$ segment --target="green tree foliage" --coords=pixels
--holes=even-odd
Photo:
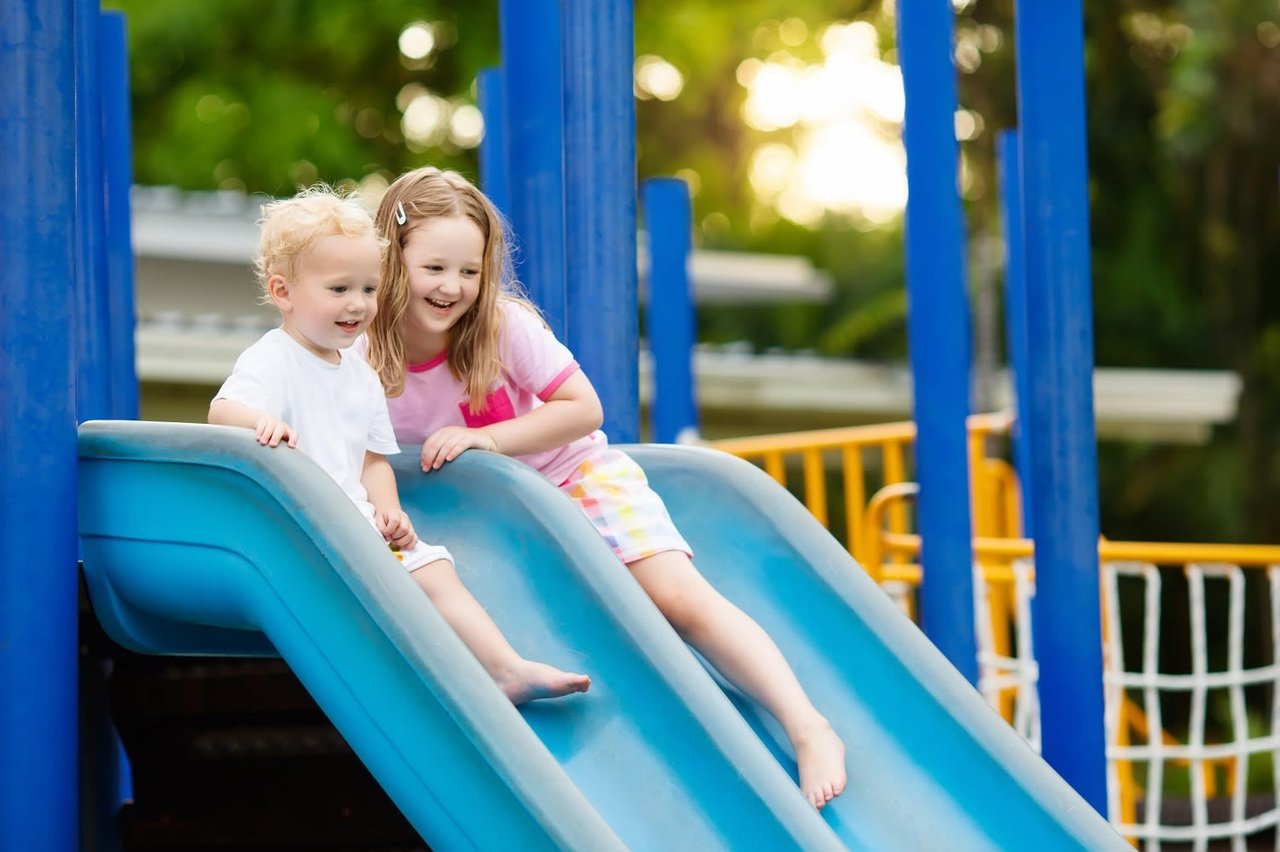
[[[1197,304],[1209,321],[1206,347],[1221,364],[1237,371],[1245,382],[1238,424],[1230,436],[1239,449],[1238,459],[1245,472],[1243,515],[1250,520],[1247,532],[1265,541],[1280,540],[1280,351],[1280,297],[1267,270],[1280,268],[1280,196],[1280,7],[1262,0],[1215,3],[1184,1],[1130,16],[1125,23],[1134,43],[1144,49],[1138,56],[1157,95],[1156,129],[1161,182],[1173,201],[1171,255],[1179,275],[1170,288]]]
[[[1085,3],[1086,63],[1096,361],[1105,366],[1231,369],[1245,381],[1236,424],[1216,434],[1210,447],[1102,446],[1099,472],[1105,531],[1113,537],[1280,541],[1280,454],[1275,441],[1280,418],[1280,302],[1264,271],[1278,266],[1280,214],[1280,7],[1268,0],[1126,0],[1120,3]],[[1004,36],[1000,48],[983,56],[982,66],[960,76],[961,104],[982,114],[989,130],[1016,125],[1012,0],[977,0],[957,17],[957,42],[971,29],[992,26]],[[967,160],[993,187],[994,137],[990,132],[965,145]],[[970,225],[975,231],[987,228],[996,209],[992,198],[970,198]]]
[[[226,188],[283,195],[316,180],[359,180],[376,171],[390,177],[426,161],[475,171],[475,152],[447,144],[411,147],[401,131],[399,95],[413,83],[456,102],[474,102],[472,85],[477,69],[498,61],[496,8],[490,4],[457,4],[419,0],[377,0],[368,3],[258,2],[251,0],[203,0],[157,3],[146,0],[116,0],[107,4],[128,13],[134,106],[136,179],[143,184],[170,184],[186,189]],[[397,42],[404,27],[419,19],[433,22],[438,46],[423,62],[403,59]]]
[[[1192,463],[1153,451],[1133,469],[1132,481],[1155,480],[1148,487],[1166,506],[1164,522],[1189,525],[1205,538],[1234,537],[1273,542],[1280,539],[1280,453],[1275,438],[1280,422],[1280,352],[1266,345],[1280,332],[1280,303],[1265,271],[1280,264],[1280,197],[1277,192],[1280,159],[1280,8],[1262,0],[1216,3],[1203,0],[1126,3],[1118,14],[1093,10],[1088,21],[1093,36],[1089,67],[1093,112],[1090,133],[1094,194],[1095,291],[1100,363],[1224,368],[1236,371],[1244,381],[1238,420]],[[1168,495],[1183,494],[1177,506]]]
[[[788,221],[758,199],[749,180],[750,158],[758,147],[771,141],[794,147],[800,131],[791,127],[767,132],[749,127],[742,118],[747,92],[738,79],[738,67],[746,60],[763,60],[781,54],[800,63],[820,61],[819,37],[827,24],[858,20],[876,25],[885,51],[893,47],[892,22],[881,13],[880,3],[861,0],[838,2],[755,0],[730,4],[690,3],[673,0],[636,0],[636,54],[656,53],[677,66],[686,84],[678,99],[667,102],[654,99],[637,102],[640,177],[662,174],[691,175],[694,192],[695,239],[704,247],[803,254],[834,275],[834,304],[754,306],[701,312],[700,336],[710,342],[749,340],[758,348],[811,349],[825,354],[895,359],[906,356],[901,223],[895,223],[870,232],[853,228],[845,217],[829,216],[809,227]],[[804,40],[783,38],[784,28],[801,21]],[[876,310],[853,316],[874,303]]]

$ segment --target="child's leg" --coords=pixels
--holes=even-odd
[[[571,693],[587,691],[590,685],[589,676],[559,670],[549,665],[523,659],[507,641],[496,624],[461,582],[452,563],[447,560],[436,560],[416,569],[411,574],[416,583],[423,589],[441,614],[512,702],[517,705],[536,699],[557,697]]]
[[[776,717],[792,743],[796,755],[802,793],[819,809],[843,791],[846,785],[845,752],[842,741],[810,701],[776,644],[753,619],[726,599],[707,582],[684,553],[668,551],[628,564],[635,577],[684,640],[695,647],[722,675]]]

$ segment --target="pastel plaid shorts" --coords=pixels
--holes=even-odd
[[[631,563],[664,551],[680,551],[692,558],[692,550],[677,530],[660,496],[650,488],[645,474],[637,463],[620,450],[607,449],[587,459],[575,469],[560,487],[581,508],[623,563]]]

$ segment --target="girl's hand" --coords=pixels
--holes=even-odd
[[[499,451],[495,441],[485,430],[455,426],[450,426],[439,430],[430,436],[423,444],[421,456],[422,469],[425,473],[438,469],[445,463],[453,460],[465,450],[475,448],[495,452]]]
[[[277,447],[283,439],[289,447],[297,447],[298,435],[294,429],[282,420],[268,415],[263,415],[254,424],[255,437],[262,446]]]
[[[375,513],[375,519],[378,531],[383,535],[385,540],[402,549],[409,549],[417,543],[418,539],[411,522],[406,513],[401,510],[394,510],[386,513],[379,511]]]

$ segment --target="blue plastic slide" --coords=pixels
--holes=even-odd
[[[1018,850],[1129,849],[1122,839],[1006,725],[800,503],[755,466],[717,451],[669,446],[625,447],[642,465],[695,550],[697,565],[723,593],[759,621],[776,640],[820,709],[833,721],[849,748],[850,788],[822,813],[843,844],[854,849]],[[420,530],[448,545],[467,569],[467,582],[521,649],[536,647],[539,635],[564,629],[564,621],[547,627],[511,608],[513,579],[502,557],[505,552],[523,563],[518,579],[535,587],[532,599],[558,600],[565,591],[559,577],[544,587],[546,566],[521,551],[519,515],[545,512],[546,527],[563,537],[564,554],[586,562],[588,579],[618,574],[621,567],[582,515],[562,511],[570,502],[515,461],[489,454],[469,453],[427,476],[418,471],[416,447],[395,459],[401,495]],[[721,682],[724,691],[793,779],[796,767],[780,728],[752,703]],[[666,645],[654,658],[661,667],[679,668],[693,653]],[[749,834],[734,837],[732,848],[776,849]],[[683,688],[690,701],[713,703],[690,685]],[[580,666],[601,681],[611,673],[585,662]],[[559,618],[573,618],[577,606],[566,599]],[[531,720],[555,754],[559,747]],[[638,604],[632,616],[646,614]]]
[[[79,515],[86,577],[96,614],[113,640],[142,653],[276,655],[285,660],[425,840],[435,849],[842,849],[837,835],[804,801],[786,773],[572,504],[531,470],[509,459],[477,453],[428,478],[411,467],[402,471],[406,504],[423,534],[453,548],[465,579],[523,654],[593,675],[590,693],[513,708],[330,478],[296,450],[260,448],[247,430],[211,426],[100,421],[81,426]]]
[[[593,675],[590,693],[512,709],[328,477],[297,452],[259,448],[244,431],[202,426],[102,422],[81,427],[81,521],[87,575],[97,614],[112,637],[130,648],[157,653],[273,653],[276,648],[433,848],[728,849],[1125,849],[1122,839],[1007,727],[796,500],[751,465],[716,452],[683,448],[631,447],[693,546],[702,572],[773,634],[813,697],[849,744],[850,789],[818,816],[793,786],[794,764],[775,724],[730,688],[721,688],[677,637],[577,509],[537,474],[510,459],[474,451],[429,476],[417,470],[414,450],[395,460],[405,506],[424,537],[451,547],[466,582],[522,654]]]
[[[719,590],[751,615],[774,637],[820,710],[832,721],[849,748],[850,787],[822,813],[850,848],[970,850],[1128,849],[1122,838],[1003,721],[798,501],[755,466],[713,450],[655,445],[626,448],[642,466],[695,551],[695,563]],[[793,767],[786,742],[776,725],[745,700],[737,702],[753,727],[786,766]]]

